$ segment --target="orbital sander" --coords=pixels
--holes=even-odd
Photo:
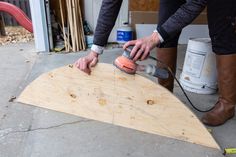
[[[148,64],[150,65],[140,65],[133,61],[133,59],[130,55],[131,52],[133,48],[133,46],[129,46],[131,47],[126,48],[121,56],[120,56],[116,58],[113,64],[119,69],[124,72],[130,74],[134,74],[139,71],[139,72],[143,72],[149,75],[159,78],[163,79],[167,79],[169,77],[169,73],[167,69],[158,67],[154,65]]]

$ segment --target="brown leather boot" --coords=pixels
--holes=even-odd
[[[219,98],[213,110],[205,114],[202,118],[202,122],[205,124],[212,126],[217,126],[223,124],[228,120],[234,117],[235,112],[236,96],[236,54],[232,54],[234,55],[216,55],[216,59],[218,75],[218,76]]]
[[[172,47],[174,48],[158,48],[157,51],[157,59],[158,59],[163,62],[168,66],[170,67],[174,74],[176,72],[176,68],[177,54],[177,47]],[[158,79],[159,84],[166,88],[171,92],[173,92],[174,84],[174,78],[170,75],[168,79]],[[160,66],[159,63],[158,66]]]

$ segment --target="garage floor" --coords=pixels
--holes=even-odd
[[[201,146],[164,137],[145,133],[139,131],[111,125],[66,114],[13,102],[8,102],[9,98],[13,96],[17,96],[24,88],[27,84],[41,74],[61,66],[72,63],[80,57],[85,55],[86,52],[79,53],[61,54],[48,53],[44,54],[35,52],[33,43],[21,44],[4,46],[0,47],[0,56],[1,60],[0,65],[0,131],[0,157],[62,157],[66,156],[71,157],[126,157],[152,157],[156,156],[161,157],[216,157],[221,156],[222,152]],[[236,138],[235,134],[236,126],[236,117],[221,127],[216,127],[212,128],[212,133],[216,140],[222,148],[229,147],[236,147]],[[200,107],[204,109],[215,103],[217,99],[217,95],[199,95],[189,93],[192,101]],[[112,63],[115,58],[122,53],[122,49],[116,49],[108,48],[100,58],[100,62]],[[179,46],[179,52],[177,77],[182,70],[183,62],[185,53],[186,45]],[[189,106],[178,86],[175,86],[175,95]],[[148,59],[145,63],[155,63]],[[194,111],[199,117],[202,115]]]

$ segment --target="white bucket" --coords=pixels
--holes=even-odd
[[[194,39],[190,39],[188,43],[187,50],[184,63],[183,70],[183,71],[180,76],[180,82],[184,89],[188,91],[200,94],[212,94],[216,92],[217,90],[217,77],[216,64],[215,55],[212,51],[211,40],[208,38],[196,38]]]

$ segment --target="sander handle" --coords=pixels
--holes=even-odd
[[[166,79],[169,78],[169,74],[168,70],[164,69],[165,68],[160,68],[154,65],[148,64],[150,65],[138,65],[137,67],[137,71],[145,72],[147,74],[154,77],[162,79]]]

